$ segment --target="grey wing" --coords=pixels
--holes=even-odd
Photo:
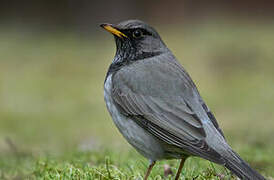
[[[222,157],[205,142],[206,134],[202,122],[198,116],[193,110],[187,100],[182,97],[184,96],[179,96],[175,93],[171,96],[162,95],[165,90],[164,84],[162,88],[154,87],[162,83],[169,83],[165,79],[166,76],[160,77],[159,82],[153,82],[149,79],[154,76],[153,72],[161,72],[161,69],[156,71],[149,69],[150,75],[146,80],[144,84],[148,85],[148,81],[152,83],[147,94],[145,89],[140,89],[133,84],[140,83],[143,77],[131,77],[129,78],[127,73],[119,73],[115,75],[113,79],[114,81],[112,95],[114,101],[124,115],[128,116],[135,120],[137,124],[144,128],[149,132],[161,140],[171,145],[181,148],[190,154],[199,156],[218,163],[223,163]],[[173,88],[178,89],[179,85],[176,88],[176,82],[169,82],[173,84]],[[134,71],[133,69],[128,71]]]
[[[215,127],[224,138],[225,139],[224,133],[223,132],[219,126],[219,125],[214,115],[210,110],[207,105],[202,101],[204,100],[201,100],[201,103],[203,108],[206,112],[209,118]]]

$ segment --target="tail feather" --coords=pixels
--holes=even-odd
[[[234,157],[230,156],[231,157],[227,158],[226,159],[225,167],[227,168],[233,173],[240,178],[244,180],[265,180],[265,178],[256,171],[253,169],[242,159],[240,157],[237,153],[233,151],[233,153],[232,151]],[[237,158],[237,159],[235,158],[236,156]]]

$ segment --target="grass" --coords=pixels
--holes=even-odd
[[[115,51],[114,43],[110,35],[98,29],[98,36],[82,37],[72,33],[43,34],[38,33],[32,34],[15,30],[2,28],[0,36],[0,179],[137,179],[142,177],[147,167],[148,162],[130,147],[117,130],[112,122],[103,102],[103,84],[106,71]],[[274,24],[263,24],[259,26],[238,23],[230,24],[211,23],[171,28],[157,27],[166,43],[189,72],[196,83],[203,97],[216,116],[231,146],[236,151],[256,169],[267,177],[274,177],[273,135],[274,123],[274,88],[273,79],[274,53],[273,36]],[[230,179],[231,174],[222,167],[194,157],[188,159],[182,173],[181,179],[223,179]],[[174,175],[179,164],[177,160],[158,162],[151,173],[151,179],[173,179],[172,174],[165,178],[163,165],[168,164]]]
[[[38,154],[27,152],[17,152],[13,154],[6,154],[2,157],[0,166],[1,168],[1,179],[137,179],[141,179],[147,168],[147,160],[145,159],[134,151],[122,152],[118,150],[106,149],[99,151],[91,151],[85,152],[77,150],[71,151],[64,154]],[[201,159],[192,157],[187,160],[182,173],[182,179],[236,179],[229,171],[222,167]],[[174,160],[169,161],[160,161],[154,168],[151,175],[151,179],[173,179],[180,161]],[[168,164],[172,173],[167,176],[164,176],[164,166]],[[255,158],[251,161],[252,165],[258,169],[259,166],[254,163],[259,163]],[[271,155],[270,151],[267,155]]]
[[[55,156],[49,155],[41,157],[33,155],[20,155],[15,158],[14,157],[6,157],[9,161],[7,167],[11,165],[17,167],[16,171],[14,170],[5,170],[1,177],[5,179],[17,179],[15,178],[24,179],[141,179],[147,168],[147,161],[142,157],[134,152],[131,151],[125,154],[122,158],[118,152],[106,151],[99,152],[75,152],[60,156],[61,155]],[[222,176],[226,179],[231,179],[233,176],[228,171],[223,168],[206,161],[201,161],[196,158],[193,158],[188,160],[186,165],[182,173],[182,177],[186,179],[190,179],[194,178],[199,179],[206,179],[210,178],[217,179]],[[165,177],[163,167],[165,162],[160,162],[155,166],[150,179],[172,179],[178,165],[176,159],[168,162],[173,173]],[[200,168],[202,167],[208,167],[206,168]]]

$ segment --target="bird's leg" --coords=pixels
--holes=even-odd
[[[157,161],[150,161],[150,163],[144,178],[144,180],[148,180],[147,179],[149,176],[152,169],[156,162]]]
[[[185,158],[182,158],[177,172],[176,175],[175,180],[178,180],[180,176],[183,166],[184,166]]]

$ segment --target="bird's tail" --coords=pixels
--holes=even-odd
[[[233,173],[240,178],[244,180],[265,180],[265,178],[256,171],[253,169],[242,159],[240,157],[237,153],[231,150],[233,152],[229,152],[234,156],[230,156],[226,158],[226,162],[225,167],[227,168]]]

